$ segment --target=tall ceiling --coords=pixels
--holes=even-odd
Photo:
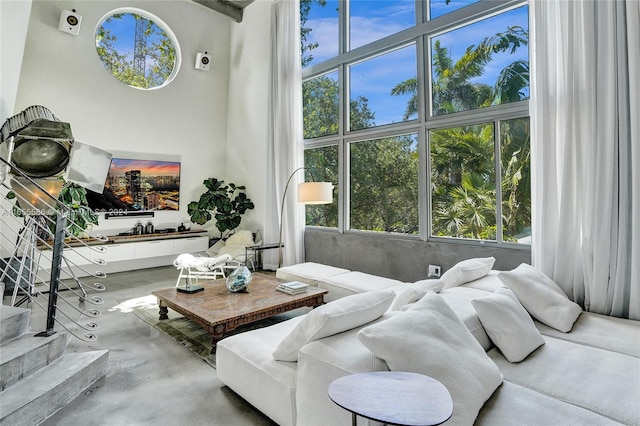
[[[256,0],[191,0],[193,1],[215,11],[230,17],[237,22],[241,22],[243,17],[243,10]]]

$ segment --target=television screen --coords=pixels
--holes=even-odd
[[[161,210],[172,211],[179,211],[180,179],[180,163],[169,161],[145,160],[118,158],[112,158],[111,163],[106,179],[103,194],[87,190],[87,198],[89,205],[94,211],[118,214],[126,214],[130,212],[157,211]]]

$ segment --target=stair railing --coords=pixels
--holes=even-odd
[[[1,178],[0,195],[0,227],[2,234],[0,241],[0,251],[12,254],[1,267],[0,282],[15,284],[10,305],[17,306],[26,302],[32,303],[47,312],[45,330],[36,336],[49,336],[55,333],[55,324],[60,325],[72,335],[84,341],[92,341],[97,338],[93,332],[98,326],[94,321],[83,323],[82,318],[87,317],[91,319],[99,317],[102,313],[93,306],[104,304],[102,298],[96,295],[88,296],[86,289],[100,292],[105,290],[104,284],[96,283],[89,285],[78,278],[75,271],[79,271],[85,275],[96,278],[106,278],[106,273],[99,271],[90,272],[72,258],[81,259],[82,263],[88,263],[100,266],[106,263],[102,255],[106,251],[104,247],[88,244],[104,242],[109,239],[99,234],[89,234],[89,238],[80,238],[68,232],[67,224],[75,224],[71,209],[49,193],[36,182],[14,165],[10,165],[4,158],[0,157],[0,169],[11,169],[13,174],[25,179],[39,191],[38,195],[48,197],[47,203],[55,207],[55,214],[43,214],[28,200],[21,196],[19,206],[7,195],[15,188],[8,186],[7,179]],[[68,291],[78,297],[80,302],[77,306],[61,293]],[[75,320],[65,308],[70,308],[80,316]],[[28,187],[17,179],[12,179],[12,185],[22,185],[23,189]],[[46,306],[38,300],[38,296],[48,296]],[[41,264],[48,263],[50,271],[47,281],[45,268]],[[89,254],[76,249],[88,246]],[[59,303],[63,303],[64,309],[59,309]],[[76,331],[78,327],[85,331],[80,333]],[[98,258],[90,255],[97,252]],[[23,297],[18,300],[19,292]],[[15,237],[13,244],[11,236]]]

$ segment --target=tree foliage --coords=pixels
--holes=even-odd
[[[326,0],[300,0],[300,19],[301,33],[300,31],[302,66],[303,68],[312,62],[314,58],[310,52],[320,46],[317,42],[309,42],[308,37],[312,30],[311,28],[306,27],[309,13],[313,4],[315,3],[321,6],[326,6]]]
[[[98,55],[105,68],[118,80],[130,86],[141,88],[152,88],[164,84],[170,77],[176,64],[176,52],[172,41],[166,33],[152,21],[135,14],[121,14],[110,15],[98,28],[96,34],[96,47]],[[132,15],[137,25],[143,25],[143,32],[146,42],[138,53],[146,58],[146,63],[144,69],[139,69],[134,62],[135,45],[131,43],[131,50],[126,50],[118,47],[118,36],[109,29],[112,22],[116,20],[123,20],[126,15]]]
[[[433,235],[480,239],[496,239],[497,220],[496,216],[497,182],[494,151],[495,132],[500,131],[502,169],[501,183],[503,238],[510,240],[530,226],[529,122],[527,118],[501,121],[499,130],[491,123],[430,131],[431,153],[432,230]],[[353,229],[411,234],[419,232],[418,208],[418,184],[419,162],[415,139],[409,135],[349,143],[349,227]],[[529,67],[527,61],[514,61],[500,72],[494,86],[475,82],[476,78],[482,76],[493,55],[500,52],[514,53],[517,48],[528,44],[528,33],[520,27],[509,27],[504,31],[484,39],[477,45],[469,46],[462,57],[454,62],[448,48],[435,41],[432,55],[432,115],[448,114],[526,99],[529,84]],[[335,78],[321,76],[303,82],[304,138],[308,139],[339,134],[339,87]],[[338,223],[338,145],[305,150],[305,165],[317,179],[330,180],[336,185],[333,205],[307,207],[307,224],[336,227]],[[358,130],[375,126],[375,111],[371,110],[365,97],[359,97],[349,103],[349,130]],[[311,29],[304,26],[313,3],[324,6],[325,0],[301,0],[301,49],[303,67],[313,60],[312,51],[319,46],[308,41]],[[418,84],[416,76],[394,85],[390,95],[411,95],[403,115],[405,121],[418,112]]]
[[[419,230],[418,207],[418,168],[417,139],[410,136],[400,136],[350,144],[350,186],[351,218],[350,225],[352,229],[409,234],[417,234]]]

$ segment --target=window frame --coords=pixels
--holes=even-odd
[[[528,5],[528,0],[480,1],[428,21],[428,4],[422,0],[416,0],[415,11],[417,25],[348,51],[349,1],[340,0],[338,34],[338,55],[321,62],[312,64],[302,69],[302,81],[338,70],[339,113],[337,134],[304,140],[304,149],[311,149],[331,145],[338,145],[338,183],[339,187],[338,208],[338,228],[320,228],[341,233],[363,234],[386,238],[390,237],[455,244],[488,245],[530,250],[530,244],[503,241],[502,207],[500,141],[500,122],[520,118],[529,118],[529,100],[515,102],[431,117],[431,37]],[[495,126],[494,139],[496,182],[496,240],[476,240],[453,237],[432,236],[430,174],[430,143],[428,139],[429,131],[459,126],[469,125],[475,123],[491,123]],[[350,229],[349,147],[351,143],[401,135],[417,132],[418,138],[419,172],[419,204],[418,209],[419,233],[414,235]],[[418,117],[407,121],[382,125],[364,129],[349,131],[349,66],[406,46],[416,44]]]
[[[162,19],[156,15],[146,10],[136,7],[126,6],[113,9],[105,14],[98,22],[94,30],[93,37],[94,43],[99,31],[106,21],[116,15],[123,14],[136,15],[151,22],[165,33],[168,39],[171,41],[175,56],[175,62],[171,73],[163,83],[152,87],[147,88],[129,84],[120,80],[107,69],[107,66],[97,52],[98,44],[95,42],[96,54],[101,66],[109,75],[120,83],[135,90],[150,91],[162,89],[172,83],[176,78],[182,66],[182,53],[179,41],[177,36],[171,27]]]

